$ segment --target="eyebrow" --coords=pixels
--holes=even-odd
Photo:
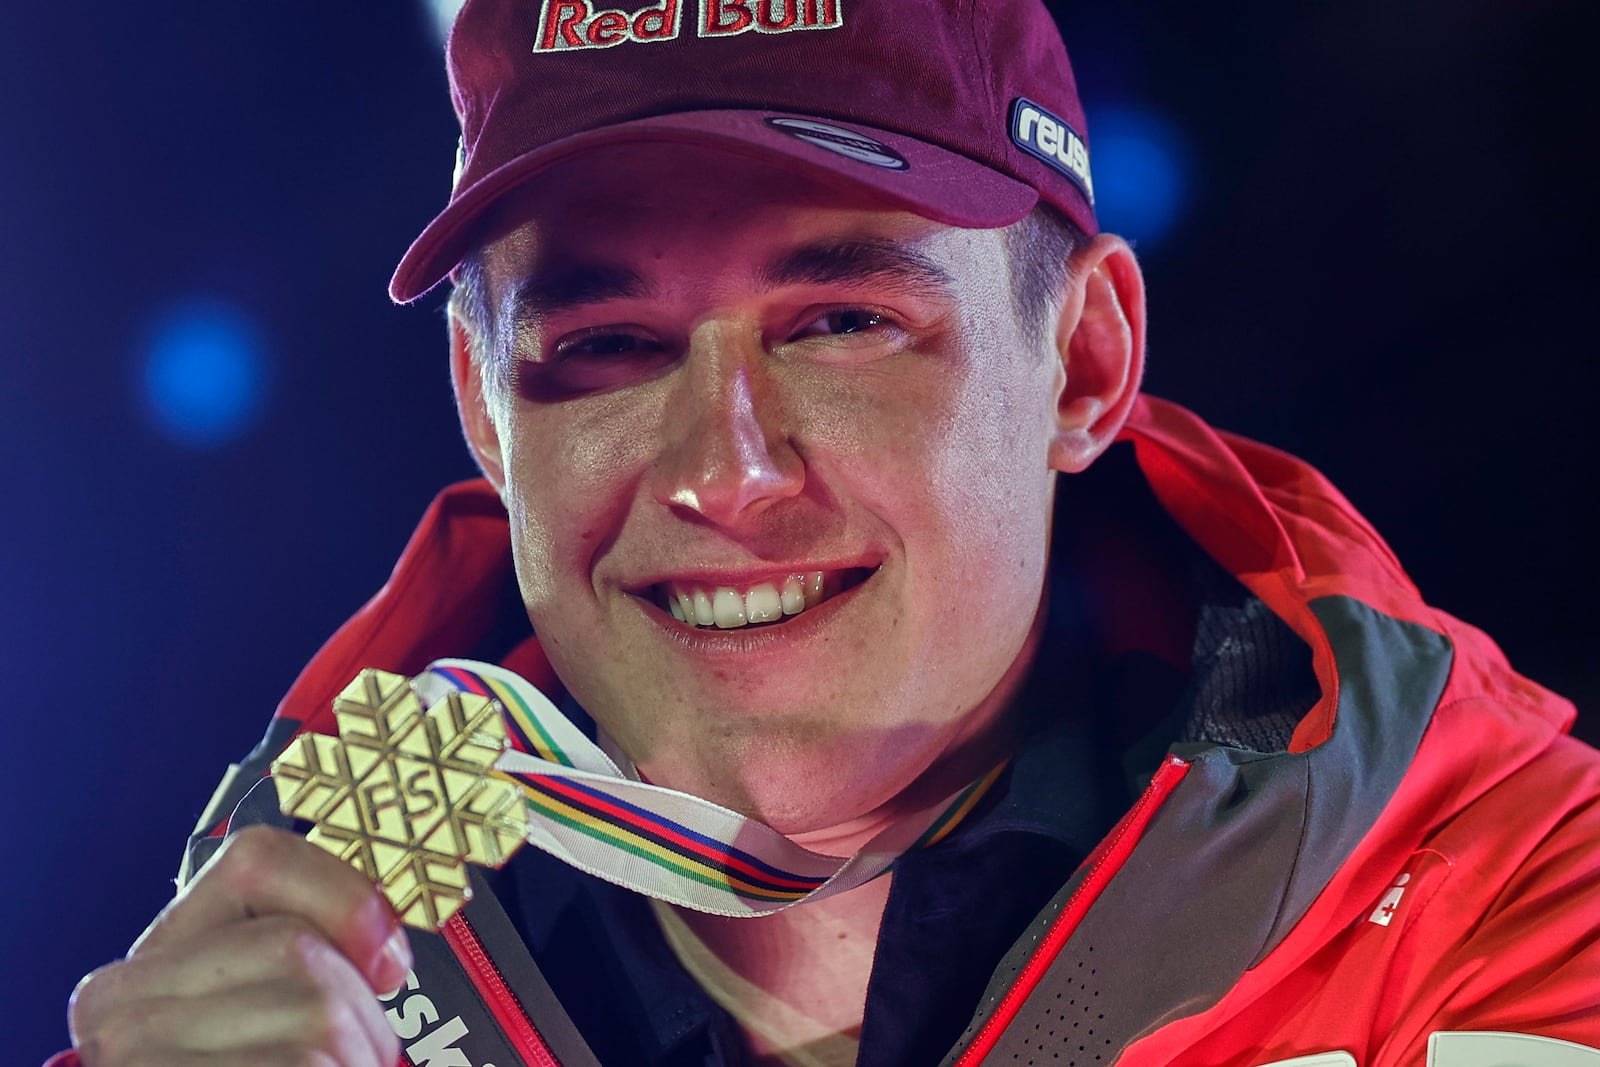
[[[609,264],[578,263],[567,264],[552,272],[535,274],[525,279],[513,289],[508,298],[508,308],[519,317],[538,319],[588,305],[614,300],[646,296],[652,291],[642,276],[628,268]]]
[[[925,254],[887,238],[855,239],[827,239],[795,248],[770,260],[757,271],[756,283],[761,292],[793,285],[860,285],[874,283],[888,286],[908,295],[931,293],[949,298],[956,287],[950,274]],[[648,297],[654,289],[640,273],[619,265],[599,263],[568,263],[553,271],[538,272],[519,283],[509,295],[509,308],[519,317],[538,319],[609,300]]]
[[[803,246],[786,253],[765,265],[758,273],[757,282],[765,290],[787,285],[814,285],[879,283],[890,286],[909,295],[931,291],[946,297],[954,292],[954,281],[948,273],[934,261],[919,251],[886,238],[866,238],[846,240],[826,240]]]

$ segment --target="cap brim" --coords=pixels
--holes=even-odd
[[[413,302],[447,277],[468,253],[490,209],[509,192],[543,172],[592,149],[616,144],[669,143],[700,146],[785,164],[845,189],[873,193],[888,203],[952,226],[993,229],[1018,221],[1034,207],[1039,195],[1031,186],[962,155],[905,135],[850,122],[783,112],[741,110],[714,110],[667,114],[609,126],[564,138],[515,158],[471,183],[422,231],[399,263],[388,290],[396,303]],[[863,134],[889,151],[878,152],[813,129],[813,125]]]

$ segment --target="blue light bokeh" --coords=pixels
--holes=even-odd
[[[1147,252],[1162,243],[1180,223],[1187,208],[1193,181],[1193,158],[1184,135],[1175,123],[1147,105],[1123,102],[1088,107],[1091,159],[1095,181],[1097,216],[1102,229],[1122,235]]]
[[[269,379],[267,355],[259,329],[249,315],[231,303],[214,298],[192,297],[175,302],[156,316],[143,356],[141,388],[144,411],[154,428],[173,443],[196,449],[213,449],[237,439],[257,421],[266,407]]]

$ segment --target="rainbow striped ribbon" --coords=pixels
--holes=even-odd
[[[846,860],[808,851],[764,824],[708,800],[640,781],[632,764],[623,758],[626,771],[564,716],[548,698],[521,677],[497,666],[471,660],[438,660],[413,682],[429,706],[453,689],[491,697],[499,702],[520,749],[507,749],[494,768],[523,788],[530,817],[527,841],[589,874],[658,899],[704,912],[730,916],[757,916],[847,891],[885,872],[904,851],[938,843],[975,807],[1003,770],[1004,762],[955,795],[900,820]]]

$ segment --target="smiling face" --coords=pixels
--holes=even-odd
[[[1056,465],[1062,467],[1064,406],[1094,425],[1095,452],[1114,434],[1098,406],[1073,404],[1056,336],[1035,342],[1015,317],[1002,232],[958,230],[728,155],[642,146],[596,151],[542,177],[503,210],[500,234],[481,251],[507,388],[481,391],[458,334],[454,365],[469,441],[508,505],[520,591],[546,654],[574,695],[650,779],[736,807],[790,834],[840,827],[879,811],[931,767],[947,770],[951,789],[993,757],[1006,700],[1025,670],[1041,599]]]

